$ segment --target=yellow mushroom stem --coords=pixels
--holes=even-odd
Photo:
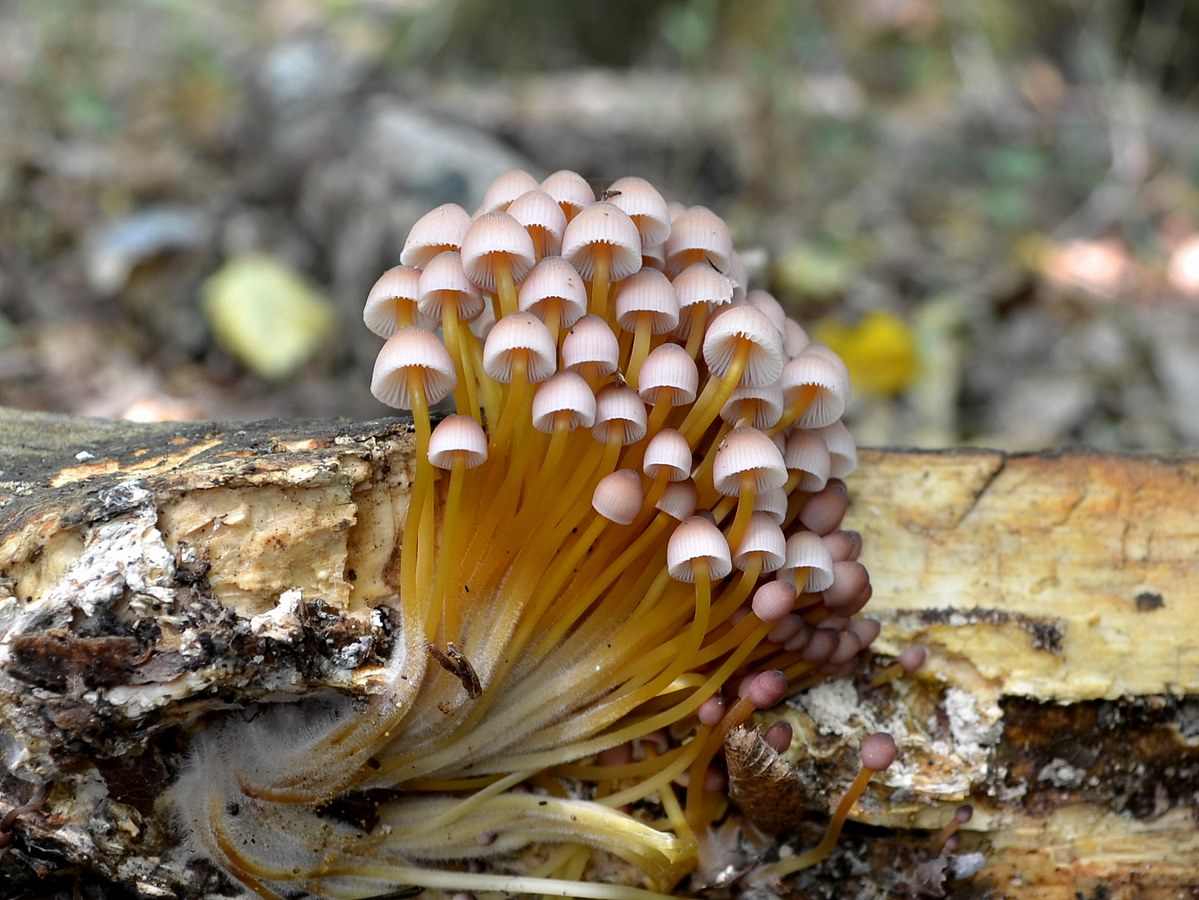
[[[713,473],[716,453],[711,448],[718,448],[732,429],[732,423],[723,421],[708,444],[709,450],[703,451],[701,447],[702,459],[692,475],[697,491],[699,508],[711,508],[715,505],[714,512],[720,513],[721,508],[720,504],[725,500],[716,490],[714,484]],[[731,504],[735,502],[735,498],[727,498]]]
[[[636,313],[635,319],[634,336],[630,357],[625,372],[625,377],[632,389],[637,390],[640,369],[649,351],[650,347],[655,313],[645,311]]]
[[[702,303],[692,307],[690,329],[685,347],[687,353],[694,359],[698,360],[706,330],[707,322],[710,315],[710,309],[707,303]]]
[[[755,710],[755,706],[748,698],[742,697],[737,700],[726,712],[718,724],[704,736],[701,747],[690,767],[688,778],[688,788],[686,800],[686,818],[693,831],[700,831],[706,824],[703,817],[704,785],[705,775],[715,756],[722,748],[727,735],[736,727],[748,720]]]
[[[459,319],[457,305],[450,301],[442,304],[442,325],[445,344],[454,362],[457,380],[453,393],[456,409],[460,414],[470,416],[481,422],[477,382],[472,365],[471,353],[465,342],[470,329]]]
[[[709,378],[702,391],[679,429],[688,442],[693,445],[716,418],[740,382],[748,362],[749,356],[755,345],[746,338],[738,338],[729,366],[719,378]]]
[[[528,351],[517,350],[512,353],[512,367],[510,383],[506,392],[498,426],[493,432],[488,452],[493,455],[504,455],[511,439],[518,426],[523,426],[529,415],[528,407],[531,400],[531,393],[528,378]]]
[[[502,252],[493,254],[491,260],[496,282],[496,294],[499,299],[500,315],[496,316],[497,322],[502,315],[509,315],[515,313],[518,309],[518,296],[511,270],[511,264],[508,254]]]
[[[394,316],[397,329],[415,325],[416,311],[416,304],[409,300],[398,298],[393,300]]]
[[[442,629],[447,642],[458,640],[462,613],[461,605],[458,601],[458,590],[450,588],[450,573],[456,569],[451,561],[456,560],[459,555],[468,517],[462,501],[463,485],[466,475],[467,455],[465,451],[456,451],[453,455],[446,499],[443,509],[441,535],[437,552],[442,562],[437,568],[432,596],[435,603],[440,603],[442,608]]]
[[[416,469],[404,529],[404,537],[401,549],[401,613],[405,626],[406,642],[412,650],[423,645],[425,618],[423,607],[428,595],[422,592],[422,587],[428,589],[429,585],[422,585],[421,578],[425,571],[417,557],[420,549],[421,521],[425,516],[427,507],[431,508],[431,491],[434,480],[434,468],[428,458],[431,429],[428,406],[425,395],[423,377],[417,369],[411,367],[406,374],[416,434]],[[424,550],[426,555],[432,554],[434,548],[426,544]]]
[[[560,299],[554,298],[547,301],[545,305],[544,316],[544,323],[552,335],[555,346],[560,348],[561,328],[563,305]]]
[[[616,727],[591,738],[550,750],[505,757],[505,764],[517,767],[542,768],[560,764],[567,759],[587,756],[674,724],[691,715],[737,671],[758,641],[770,630],[768,623],[758,623],[746,645],[738,648],[716,669],[707,675],[703,683],[683,699],[664,710],[622,722]],[[572,730],[586,733],[592,720],[617,721],[659,694],[663,685],[656,679],[632,690],[621,690],[577,715],[571,722]],[[661,658],[657,653],[646,653],[642,643],[631,643],[629,649],[621,654],[621,661],[630,667],[638,665],[652,655]],[[667,651],[678,650],[672,646]]]
[[[744,538],[749,526],[757,494],[757,476],[755,471],[749,470],[740,474],[740,489],[736,506],[736,514],[732,524],[727,534],[727,539],[731,549],[736,552]]]
[[[589,312],[596,315],[608,322],[608,297],[610,285],[610,269],[612,253],[611,245],[601,243],[594,245],[593,254],[593,268]]]
[[[863,766],[839,802],[831,818],[821,841],[815,848],[786,860],[782,860],[766,867],[762,872],[763,878],[779,878],[817,864],[829,856],[836,844],[850,810],[865,790],[875,771]]]
[[[745,569],[737,573],[736,579],[721,592],[713,606],[711,620],[713,625],[722,624],[728,621],[750,595],[756,585],[762,566],[762,553],[753,553],[745,563]]]
[[[665,424],[674,409],[674,403],[676,392],[674,388],[662,387],[658,391],[647,421],[646,443],[656,435]]]
[[[772,437],[780,433],[801,417],[815,399],[819,391],[819,387],[815,385],[803,385],[797,390],[795,395],[785,407],[778,422],[764,430],[768,435]]]
[[[607,563],[598,575],[581,571],[570,587],[577,583],[584,588],[576,594],[566,591],[555,604],[557,608],[553,621],[542,637],[538,650],[545,650],[556,645],[568,631],[617,579],[630,566],[658,541],[665,529],[675,521],[665,514],[660,514],[621,554]],[[607,558],[602,549],[595,554],[601,562]],[[529,631],[537,619],[535,615],[529,617]],[[624,537],[623,533],[617,532],[616,539]]]

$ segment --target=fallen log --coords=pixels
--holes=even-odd
[[[1009,455],[992,451],[923,452],[863,450],[847,526],[862,531],[876,595],[867,611],[884,623],[874,666],[859,679],[820,686],[763,718],[787,717],[798,735],[785,760],[744,768],[760,749],[751,734],[735,735],[728,753],[741,806],[785,804],[788,779],[829,807],[852,774],[850,749],[867,732],[886,728],[900,741],[901,760],[855,809],[858,823],[831,860],[794,881],[793,896],[847,896],[870,887],[873,896],[1170,897],[1199,894],[1199,662],[1197,593],[1199,460],[1142,458],[1079,452]],[[390,650],[394,625],[386,614],[411,469],[411,433],[404,421],[130,424],[0,410],[0,746],[8,772],[0,782],[0,815],[21,808],[0,830],[11,845],[0,859],[0,874],[15,890],[56,879],[119,885],[138,896],[200,896],[219,881],[180,851],[179,836],[157,801],[180,767],[189,732],[208,715],[328,687],[359,691]],[[955,855],[940,858],[926,846],[963,801],[975,809]],[[928,663],[917,678],[877,679],[893,655],[914,642],[928,649]],[[761,839],[762,854],[787,853],[819,837],[819,829]]]

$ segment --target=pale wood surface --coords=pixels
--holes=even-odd
[[[815,697],[789,714],[834,775],[845,748],[857,739],[819,733],[825,717],[845,715],[902,733],[903,764],[856,814],[901,829],[897,835],[847,845],[885,871],[920,836],[902,829],[937,827],[968,797],[978,810],[962,849],[983,851],[987,864],[975,879],[950,881],[951,896],[1039,897],[1174,897],[1199,888],[1199,846],[1194,829],[1199,771],[1199,460],[1114,457],[1082,452],[1011,456],[991,451],[919,452],[863,451],[848,525],[862,531],[876,595],[868,612],[884,621],[880,649],[893,652],[915,640],[928,647],[931,659],[922,678],[871,691],[862,683]],[[136,882],[148,897],[177,885],[169,833],[157,825],[153,800],[173,766],[163,735],[236,696],[242,703],[343,679],[346,659],[367,665],[387,641],[369,612],[385,598],[407,489],[410,432],[404,423],[285,422],[140,426],[0,411],[0,731],[13,774],[0,781],[0,813],[29,797],[33,772],[55,782],[47,809],[22,817],[17,844],[0,862],[0,875],[53,871],[67,860],[98,875]],[[122,603],[162,628],[149,654],[142,636],[76,634],[71,610],[100,610]],[[313,651],[317,622],[279,619],[280,596],[295,588],[319,600],[321,647]],[[269,645],[275,654],[265,665],[253,655]],[[129,768],[135,788],[111,773]]]

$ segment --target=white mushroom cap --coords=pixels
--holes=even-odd
[[[599,375],[608,375],[615,372],[619,363],[619,345],[616,337],[612,330],[604,320],[597,316],[589,314],[578,320],[563,341],[562,352],[562,364],[565,369],[576,370],[586,364],[596,364]]]
[[[530,234],[531,239],[543,235],[547,246],[546,255],[555,255],[560,252],[562,238],[566,225],[566,217],[560,205],[549,195],[541,190],[531,190],[513,200],[506,212],[519,222]]]
[[[770,384],[752,387],[743,385],[735,389],[729,400],[721,410],[720,415],[723,420],[732,423],[748,415],[753,416],[748,424],[760,429],[770,428],[778,422],[783,412],[783,393],[779,381]]]
[[[803,584],[795,583],[797,590],[806,593],[816,593],[824,590],[833,583],[833,561],[826,545],[819,536],[809,531],[802,531],[791,535],[787,540],[785,561],[778,571],[778,578],[794,581],[797,570],[803,570],[807,573]]]
[[[741,492],[742,476],[749,473],[754,477],[756,491],[765,491],[783,486],[788,478],[782,455],[772,439],[755,428],[743,427],[732,430],[717,449],[713,465],[713,483],[718,492],[726,496],[739,496]]]
[[[415,325],[431,330],[437,327],[437,322],[417,309],[420,271],[413,267],[400,264],[383,273],[371,288],[363,312],[364,323],[375,334],[384,338],[390,337],[399,327],[396,315],[397,305],[401,303],[410,304],[413,308]]]
[[[612,183],[604,193],[604,198],[626,212],[637,226],[644,244],[660,244],[666,241],[671,231],[671,220],[665,199],[647,180],[634,176],[626,176]]]
[[[765,290],[757,289],[747,293],[744,303],[758,309],[766,315],[779,332],[781,338],[785,333],[785,324],[788,318],[779,301],[771,294]]]
[[[566,415],[569,429],[573,431],[577,427],[591,428],[594,423],[596,414],[596,400],[593,392],[582,377],[571,371],[559,371],[540,385],[532,401],[532,424],[540,431],[548,433],[553,431],[556,422]]]
[[[456,374],[453,361],[445,347],[433,332],[413,326],[400,329],[387,340],[376,359],[371,382],[371,393],[383,403],[394,408],[411,409],[411,396],[409,390],[409,375],[414,374],[422,380],[427,403],[431,405],[440,401],[451,392],[456,384]]]
[[[788,496],[782,487],[765,491],[756,492],[754,505],[753,509],[755,513],[760,512],[767,514],[777,523],[781,525],[785,519],[788,505]]]
[[[470,214],[458,204],[446,202],[425,214],[412,226],[400,255],[401,264],[420,268],[427,264],[429,260],[444,250],[460,250],[463,238],[471,222]]]
[[[652,334],[664,334],[675,330],[679,321],[679,304],[673,287],[665,275],[657,269],[643,269],[624,279],[617,290],[615,298],[615,311],[617,323],[624,331],[635,331],[640,314],[647,313],[652,315]]]
[[[568,224],[563,237],[562,254],[584,278],[590,280],[594,273],[594,256],[597,245],[609,245],[612,256],[609,268],[609,278],[613,282],[626,278],[641,269],[641,240],[636,226],[626,213],[609,203],[598,202],[581,210]]]
[[[647,429],[647,421],[645,404],[632,389],[621,385],[610,384],[604,387],[596,397],[597,409],[595,422],[591,430],[596,440],[606,442],[613,429],[619,429],[622,444],[634,443],[644,437]]]
[[[687,480],[669,483],[666,487],[656,505],[656,509],[680,521],[684,520],[694,514],[698,500],[698,493],[693,481]]]
[[[781,380],[784,396],[789,403],[798,390],[807,387],[816,388],[815,394],[807,408],[794,423],[800,428],[820,428],[838,420],[844,413],[849,396],[849,375],[844,363],[831,351],[819,344],[809,343],[799,354],[788,361],[783,370]]]
[[[788,581],[775,581],[761,584],[754,593],[751,603],[752,612],[763,622],[774,623],[780,622],[791,613],[797,600],[797,593],[793,585]]]
[[[638,392],[646,402],[656,403],[662,390],[667,388],[671,389],[670,402],[673,407],[693,403],[697,397],[699,375],[697,365],[685,349],[676,344],[666,343],[657,347],[646,356],[638,377]]]
[[[664,270],[665,266],[665,243],[647,244],[643,242],[642,249],[642,254],[643,268],[648,267]]]
[[[514,356],[520,352],[526,355],[526,379],[531,383],[541,382],[555,372],[557,363],[556,344],[546,325],[530,313],[516,312],[499,319],[488,335],[483,347],[483,366],[488,375],[503,383],[509,383],[512,378]]]
[[[534,266],[536,259],[532,240],[528,232],[516,219],[504,212],[494,211],[483,214],[473,221],[464,238],[461,251],[463,266],[468,276],[476,285],[490,292],[496,291],[495,257],[502,254],[507,258],[513,281],[519,283]]]
[[[460,254],[454,251],[445,251],[432,258],[426,265],[419,278],[419,311],[440,324],[444,304],[451,303],[456,307],[458,318],[464,321],[470,321],[478,317],[484,310],[485,302],[477,286],[467,277]]]
[[[596,199],[594,192],[586,180],[578,173],[568,170],[559,170],[546,177],[541,183],[540,189],[552,197],[561,207],[569,220],[583,208],[594,203]]]
[[[437,468],[450,469],[458,459],[462,459],[467,469],[475,468],[485,462],[488,456],[488,444],[486,436],[480,424],[472,417],[461,415],[450,415],[443,419],[433,430],[430,436],[428,454],[430,462]]]
[[[783,368],[781,337],[764,313],[748,305],[727,307],[710,323],[703,342],[703,355],[710,371],[719,378],[729,368],[739,341],[744,340],[753,344],[740,384],[751,385],[769,384],[779,378]]]
[[[530,191],[539,189],[540,185],[534,177],[523,170],[515,169],[498,176],[485,190],[481,207],[484,212],[488,212],[506,209],[510,203],[520,196]]]
[[[797,356],[811,341],[805,331],[794,319],[787,318],[784,323],[783,340],[784,353],[790,358]]]
[[[789,470],[803,473],[797,485],[798,490],[815,492],[823,489],[830,475],[831,465],[829,452],[822,438],[813,432],[796,429],[787,435],[784,453],[784,462]]]
[[[733,285],[730,279],[706,262],[700,262],[689,266],[674,276],[672,282],[675,288],[681,309],[702,304],[714,307],[730,304],[733,300]]]
[[[827,426],[813,430],[823,441],[828,449],[830,460],[830,478],[845,478],[857,468],[858,459],[855,441],[844,424],[838,421]]]
[[[669,481],[674,482],[682,481],[690,477],[693,462],[691,449],[683,435],[675,429],[665,428],[652,437],[645,448],[642,466],[643,471],[649,478],[657,478],[660,472],[665,472]]]
[[[770,573],[781,567],[786,559],[786,539],[780,526],[767,513],[755,512],[751,514],[749,524],[738,548],[734,551],[733,558],[734,565],[740,570],[748,565],[752,554],[760,554],[762,558],[761,573]]]
[[[689,583],[695,580],[694,564],[699,563],[706,565],[710,579],[715,580],[728,575],[732,569],[731,556],[727,542],[718,528],[707,518],[700,516],[691,516],[680,523],[669,539],[667,549],[667,565],[670,576],[676,580]]]
[[[558,256],[549,256],[542,259],[526,276],[520,286],[518,294],[518,303],[521,310],[530,312],[544,320],[548,305],[556,301],[560,306],[560,326],[567,328],[573,326],[587,311],[587,294],[583,279],[567,261]]]
[[[730,269],[733,249],[731,235],[725,222],[708,208],[695,205],[673,219],[670,235],[666,243],[667,269],[671,272],[678,272],[693,253],[699,253],[718,270],[727,273]]]
[[[640,476],[632,469],[618,469],[600,480],[593,491],[592,504],[594,511],[604,518],[621,525],[630,524],[636,517],[641,507],[644,497]]]
[[[686,267],[672,279],[680,305],[680,321],[675,335],[685,341],[690,335],[694,313],[702,306],[712,310],[732,303],[735,295],[734,286],[730,279],[706,262],[699,262]]]

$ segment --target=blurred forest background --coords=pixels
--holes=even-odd
[[[473,210],[492,177],[517,166],[541,177],[561,167],[579,170],[599,187],[627,173],[648,177],[671,199],[708,205],[726,217],[755,274],[814,335],[844,353],[856,376],[851,422],[862,444],[1034,448],[1083,443],[1106,449],[1173,451],[1199,448],[1199,4],[1191,0],[1043,0],[1034,4],[946,0],[612,0],[566,4],[536,0],[0,0],[0,404],[140,420],[389,414],[367,391],[377,339],[360,324],[360,307],[374,278],[395,262],[410,224],[431,206],[453,200]]]

